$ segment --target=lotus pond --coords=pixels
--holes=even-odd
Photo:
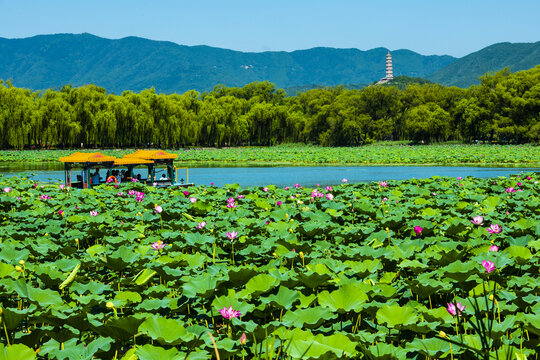
[[[537,167],[540,162],[540,149],[538,145],[468,145],[442,144],[415,146],[387,143],[381,143],[372,145],[357,147],[325,147],[301,145],[297,144],[266,147],[210,148],[197,148],[167,151],[178,154],[178,159],[181,163],[190,166],[198,164],[242,164],[246,166],[261,165],[281,166],[290,165],[340,165],[399,164],[478,165],[493,166],[505,164],[517,164],[524,167],[528,166]],[[27,162],[57,162],[59,157],[67,156],[75,151],[86,151],[78,149],[74,150],[44,150],[0,151],[0,162],[22,163]],[[125,154],[133,152],[133,149],[101,150],[104,154],[119,157]]]
[[[331,187],[280,187],[200,186],[187,189],[153,188],[136,183],[101,186],[74,192],[57,184],[36,183],[24,178],[0,177],[1,190],[0,201],[0,270],[1,332],[0,358],[9,359],[113,359],[206,359],[214,357],[241,359],[427,359],[518,358],[537,359],[540,351],[540,207],[539,172],[485,179],[445,177],[351,184],[347,182]]]

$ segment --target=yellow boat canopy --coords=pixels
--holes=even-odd
[[[140,158],[129,157],[123,156],[125,157],[115,159],[114,164],[115,166],[122,165],[142,164],[150,164],[155,163],[151,160],[148,160]]]
[[[94,163],[109,162],[113,162],[117,159],[112,156],[107,156],[99,152],[91,153],[86,153],[77,152],[65,157],[59,157],[59,161],[66,163],[88,163],[86,162]]]
[[[138,150],[132,154],[124,155],[124,158],[128,157],[131,158],[136,158],[148,160],[158,160],[171,159],[175,159],[179,156],[178,155],[170,153],[168,153],[162,150]]]

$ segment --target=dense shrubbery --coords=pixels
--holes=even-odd
[[[75,88],[66,86],[57,91],[31,92],[0,81],[0,147],[20,149],[33,146],[80,147],[81,143],[86,147],[138,147],[151,144],[159,147],[243,145],[274,145],[280,143],[302,142],[332,146],[343,146],[364,144],[376,140],[412,140],[418,142],[453,140],[473,141],[478,140],[506,143],[536,142],[540,140],[540,65],[533,69],[512,74],[507,70],[482,76],[480,85],[465,89],[435,85],[409,85],[404,91],[394,87],[370,86],[362,90],[347,90],[342,87],[309,90],[294,97],[289,97],[269,82],[253,83],[240,88],[227,88],[219,85],[211,92],[201,94],[195,91],[172,95],[156,94],[153,89],[143,91],[139,94],[127,91],[121,95],[107,94],[104,89],[91,85]]]

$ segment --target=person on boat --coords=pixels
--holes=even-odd
[[[167,177],[165,173],[164,172],[161,176],[160,180],[167,180]]]
[[[95,173],[91,174],[92,184],[97,185],[100,183],[99,168],[96,168]]]

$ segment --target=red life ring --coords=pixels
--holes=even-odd
[[[117,178],[114,176],[109,176],[106,181],[108,183],[109,183],[113,182],[114,179],[114,182],[114,183],[118,183]]]

